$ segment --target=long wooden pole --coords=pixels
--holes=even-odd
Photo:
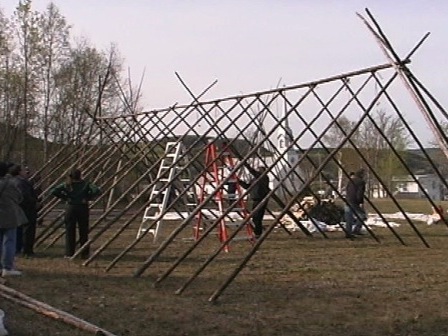
[[[116,336],[116,335],[106,330],[86,321],[66,312],[53,307],[43,302],[34,299],[20,292],[2,284],[0,284],[0,296],[12,302],[23,306],[39,313],[47,317],[60,321],[77,328],[97,335],[112,336]]]
[[[446,157],[448,158],[448,148],[445,141],[446,137],[440,127],[440,126],[435,123],[432,112],[424,99],[419,93],[417,88],[413,84],[413,82],[409,79],[410,69],[403,64],[398,55],[392,47],[390,43],[373,16],[368,9],[365,10],[377,29],[377,32],[373,29],[364,17],[358,13],[358,16],[363,22],[374,37],[383,53],[397,72],[405,87],[408,91],[416,104],[434,135],[438,143],[440,148]]]
[[[311,181],[315,179],[320,174],[322,170],[328,163],[345,144],[347,142],[375,105],[383,91],[384,91],[389,87],[393,80],[393,78],[386,83],[384,87],[371,102],[367,108],[362,112],[364,112],[361,117],[356,123],[351,131],[346,134],[344,140],[335,148],[332,151],[321,163],[307,183],[302,186],[298,192],[300,193],[308,187]],[[269,225],[266,231],[264,231],[262,235],[243,260],[234,270],[232,273],[216,291],[210,296],[209,301],[214,303],[220,296],[249,261],[276,225],[276,220],[273,223]],[[291,200],[281,212],[280,211],[279,218],[286,213],[287,209],[293,205],[294,200]],[[296,166],[300,163],[300,160],[293,164]],[[316,139],[312,145],[316,144],[319,139]],[[327,127],[328,130],[331,125],[331,122]],[[322,136],[325,132],[325,129],[322,133]],[[270,194],[274,193],[270,190]],[[184,289],[185,286],[180,289]],[[336,115],[335,119],[337,119]]]
[[[87,265],[123,231],[125,227],[127,227],[137,215],[145,209],[147,205],[145,204],[139,208],[135,214],[124,224],[122,226],[115,235],[99,248],[92,255],[83,265]],[[110,222],[92,238],[77,251],[74,256],[75,257],[85,248],[94,241],[120,217],[124,212],[122,211],[114,220]],[[167,136],[174,135],[174,133],[168,125],[166,125],[160,120],[161,123],[155,122],[153,126],[158,127],[162,135]],[[142,195],[146,194],[158,181],[154,180],[142,190],[136,198],[128,205],[126,209],[130,208],[137,200]],[[159,166],[164,157],[160,157],[151,167],[149,171]],[[217,83],[216,79],[212,84],[207,87],[201,94],[202,95],[212,88]],[[178,139],[177,139],[176,143],[180,142],[185,138],[187,134],[185,134]],[[176,125],[186,118],[179,115],[179,119],[176,123]],[[188,114],[191,113],[191,105],[190,108],[183,109],[184,112],[188,110]],[[138,183],[144,176],[142,176],[133,184],[137,185]],[[182,160],[186,154],[185,152],[179,160]],[[97,222],[98,222],[106,215],[104,214]],[[161,188],[167,187],[169,183],[168,183]],[[161,129],[160,123],[165,127]],[[191,149],[194,145],[193,143],[189,149]],[[111,210],[113,206],[105,212]],[[149,200],[148,203],[152,201],[153,200]],[[155,117],[159,118],[156,114]],[[150,147],[154,149],[154,146]],[[117,201],[114,203],[118,203],[118,199]],[[145,235],[144,233],[141,238]]]
[[[269,94],[278,93],[278,91],[290,91],[298,89],[303,89],[307,88],[311,86],[315,86],[326,83],[332,82],[339,79],[351,77],[363,74],[382,70],[390,68],[394,65],[387,63],[358,70],[349,72],[334,76],[314,81],[304,83],[297,85],[284,87],[280,89],[274,89],[263,91],[247,94],[227,97],[216,100],[208,101],[201,101],[200,105],[208,105],[237,100],[242,100],[249,97],[258,96]],[[159,109],[137,113],[130,115],[110,117],[106,117],[96,118],[99,119],[104,120],[108,119],[131,118],[142,115],[164,112],[171,110],[171,108],[162,108],[164,109]],[[193,105],[177,105],[178,108],[187,108]]]

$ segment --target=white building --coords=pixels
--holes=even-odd
[[[264,157],[263,162],[258,158],[251,161],[250,165],[255,168],[262,165],[269,169],[268,177],[269,176],[271,187],[273,189],[279,186],[275,193],[282,198],[287,198],[291,195],[295,195],[304,183],[303,179],[304,175],[299,165],[295,167],[294,166],[299,160],[301,153],[299,149],[294,145],[290,146],[293,142],[293,135],[287,118],[286,118],[279,127],[277,133],[277,139],[275,148],[266,148],[275,154],[271,157]],[[247,172],[243,175],[247,176]]]
[[[434,174],[427,174],[423,175],[415,175],[416,179],[420,182],[421,188],[411,175],[393,177],[392,180],[395,187],[395,197],[412,198],[424,198],[426,197],[422,189],[424,189],[429,196],[433,201],[438,201],[443,200],[444,196],[444,186],[442,182],[438,176]]]
[[[286,197],[290,194],[294,195],[301,188],[304,183],[304,174],[299,165],[294,167],[299,160],[301,153],[295,144],[288,149],[288,148],[293,142],[293,136],[287,118],[277,132],[277,137],[278,151],[275,156],[271,158],[272,162],[281,156],[281,159],[276,163],[271,172],[270,176],[270,180],[273,188],[279,186],[277,193],[280,197]],[[284,181],[280,182],[284,177]]]

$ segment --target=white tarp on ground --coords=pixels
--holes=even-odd
[[[300,223],[311,233],[313,233],[319,231],[318,228],[323,232],[336,231],[342,231],[341,227],[338,225],[328,225],[324,222],[319,221],[315,219],[311,220],[300,220]],[[293,222],[287,222],[289,223],[284,223],[284,225],[288,230],[293,231],[298,231],[301,229]]]
[[[327,225],[326,223],[315,220],[299,220],[302,224],[309,232],[313,233],[318,231],[316,225],[319,227],[320,231],[327,232],[338,231],[342,231],[341,226],[337,225]],[[387,227],[387,224],[379,217],[375,216],[369,217],[364,223],[370,227]],[[301,229],[292,221],[285,221],[283,223],[286,228],[292,231],[298,231]],[[397,227],[401,224],[394,222],[388,221],[389,227]],[[345,225],[344,221],[340,225]]]
[[[339,225],[327,225],[326,223],[316,220],[299,220],[305,228],[312,233],[318,231],[317,226],[324,232],[339,231],[343,231]],[[430,225],[438,221],[440,217],[436,215],[432,215],[412,213],[405,213],[411,221],[419,221],[424,222]],[[369,214],[365,224],[371,227],[389,227],[377,214]],[[387,219],[390,227],[397,227],[401,224],[390,220],[406,220],[405,216],[400,212],[388,214],[382,214],[385,219]],[[181,220],[187,218],[189,214],[185,212],[178,213],[174,212],[169,212],[164,216],[163,220]],[[300,229],[288,215],[284,215],[281,221],[286,228],[292,231],[299,231]],[[219,212],[216,210],[207,209],[205,215],[209,218],[218,218]],[[237,212],[230,212],[227,217],[236,220],[241,218],[241,214]],[[273,220],[274,216],[266,214],[264,218],[266,220]],[[281,213],[277,212],[273,214],[278,215]]]
[[[406,214],[410,220],[415,221],[420,221],[425,222],[429,225],[433,224],[440,220],[440,216],[436,213],[430,215],[426,214],[420,214],[406,213]],[[384,218],[389,219],[397,219],[406,220],[406,219],[403,213],[399,212],[395,213],[389,214],[383,214]]]
[[[382,214],[385,219],[388,220],[388,225],[386,224],[378,214],[368,214],[368,218],[364,223],[370,227],[389,227],[399,227],[401,224],[390,220],[406,220],[404,214],[400,212],[395,213],[386,214]],[[342,231],[341,227],[337,225],[327,225],[326,223],[315,220],[312,221],[308,220],[301,220],[300,222],[312,233],[317,231],[316,225],[318,225],[321,230],[325,232],[330,231]],[[407,217],[412,221],[418,221],[427,223],[429,225],[436,223],[440,220],[440,216],[436,214],[432,214],[406,213]],[[283,223],[285,227],[292,231],[297,231],[301,229],[288,217],[283,218]],[[341,224],[343,225],[346,223],[342,222]]]

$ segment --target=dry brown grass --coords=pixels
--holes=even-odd
[[[9,286],[24,293],[100,326],[118,335],[292,335],[365,335],[448,335],[448,315],[445,311],[448,273],[447,261],[448,229],[445,225],[416,224],[432,247],[427,249],[406,224],[397,230],[408,245],[403,247],[388,229],[373,229],[380,239],[381,244],[366,236],[353,241],[344,239],[342,233],[330,233],[327,240],[318,235],[306,239],[300,232],[288,237],[282,230],[274,231],[254,257],[216,304],[209,304],[207,299],[231,271],[249,248],[247,243],[241,242],[233,245],[230,253],[223,254],[181,295],[174,295],[174,291],[180,287],[216,245],[216,241],[211,239],[156,289],[151,284],[187,246],[186,242],[177,242],[139,279],[130,276],[155,247],[147,241],[107,274],[103,269],[119,250],[118,242],[88,267],[61,258],[61,244],[40,253],[38,258],[17,260],[25,274],[22,278],[9,279]],[[1,299],[1,308],[6,311],[8,327],[12,335],[87,335],[82,332]]]

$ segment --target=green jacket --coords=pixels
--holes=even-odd
[[[101,194],[100,189],[95,185],[86,181],[75,181],[71,183],[64,183],[57,186],[52,190],[51,194],[57,197],[71,205],[89,204],[87,203],[96,197]]]

